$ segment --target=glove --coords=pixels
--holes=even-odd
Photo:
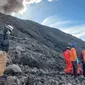
[[[78,65],[79,63],[79,59],[77,57],[76,61]]]

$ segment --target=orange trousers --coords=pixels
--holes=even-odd
[[[72,73],[72,68],[73,70],[72,63],[68,61],[66,61],[66,62],[66,66],[64,70],[65,73]]]
[[[70,62],[66,62],[66,66],[64,70],[65,73],[68,74],[73,74],[73,70],[72,63]],[[77,75],[82,75],[83,73],[83,71],[81,67],[79,67],[78,68],[77,73],[79,74]],[[77,65],[79,66],[79,64]]]

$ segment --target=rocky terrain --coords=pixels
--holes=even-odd
[[[66,46],[70,45],[72,43],[76,43],[79,51],[83,47],[85,47],[85,42],[71,35],[65,33],[57,29],[48,27],[46,26],[41,25],[32,21],[26,20],[21,20],[14,17],[13,17],[6,15],[0,14],[0,29],[3,29],[4,26],[9,24],[13,26],[14,28],[13,33],[10,38],[10,50],[9,50],[7,66],[15,64],[15,65],[19,66],[22,71],[21,73],[19,72],[11,73],[6,73],[6,80],[4,77],[2,81],[1,79],[0,81],[0,85],[5,85],[1,83],[3,81],[7,82],[6,85],[8,84],[9,85],[85,85],[85,79],[83,76],[79,76],[76,80],[72,75],[68,75],[64,74],[63,70],[65,66],[65,63],[63,58],[62,53]]]

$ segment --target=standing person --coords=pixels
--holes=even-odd
[[[9,50],[9,36],[12,31],[13,28],[9,25],[8,25],[3,29],[1,30],[3,30],[0,34],[0,79],[4,74],[4,73],[7,61],[7,54]]]
[[[13,28],[11,25],[7,25],[7,27],[6,25],[3,31],[3,37],[1,43],[1,50],[6,52],[7,54],[9,50],[9,36],[12,32]]]
[[[70,47],[67,47],[63,54],[64,55],[65,63],[66,61],[66,66],[64,70],[65,73],[67,73],[71,74],[72,72],[72,66],[70,53]]]
[[[71,58],[73,69],[73,74],[76,78],[78,76],[77,73],[78,68],[77,63],[77,58],[76,45],[74,44],[72,44],[71,53]]]
[[[83,74],[85,78],[85,50],[82,50],[81,57],[83,68]]]

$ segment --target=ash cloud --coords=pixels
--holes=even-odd
[[[27,6],[28,4],[37,3],[41,2],[43,0],[0,0],[0,12],[6,14],[10,15],[8,14],[12,15],[10,14],[15,13],[23,12],[23,11]],[[50,2],[54,0],[48,0]]]
[[[27,4],[35,3],[38,3],[42,0],[0,0],[0,12],[6,14],[18,13],[20,11],[24,10],[24,7],[25,9]]]

